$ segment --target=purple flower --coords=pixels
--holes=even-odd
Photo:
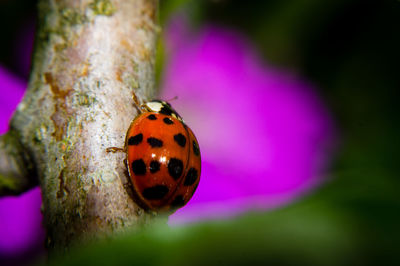
[[[0,134],[6,133],[8,129],[9,120],[16,107],[22,98],[25,90],[26,84],[27,83],[15,76],[0,65],[0,86],[2,94],[0,98]]]
[[[310,84],[288,72],[266,65],[245,38],[236,32],[221,27],[209,26],[202,29],[196,34],[186,31],[183,21],[174,21],[167,30],[168,63],[165,67],[162,99],[169,99],[175,96],[179,98],[173,104],[197,136],[202,154],[202,177],[197,191],[188,205],[170,217],[170,223],[180,223],[210,217],[224,217],[251,209],[267,209],[286,202],[303,193],[320,181],[333,139],[333,128],[330,116]]]
[[[42,217],[40,211],[41,200],[39,188],[36,188],[18,197],[4,197],[0,198],[0,256],[8,256],[23,252],[29,249],[39,241],[44,244],[44,233],[41,224]],[[22,98],[26,86],[26,82],[22,81],[0,66],[0,83],[2,95],[0,99],[0,134],[4,134],[8,129],[9,120],[17,105]]]
[[[162,99],[169,99],[175,96],[180,97],[173,104],[196,134],[200,145],[202,156],[202,177],[197,191],[191,201],[184,207],[171,216],[170,223],[174,224],[208,218],[226,217],[251,209],[259,209],[263,210],[286,203],[310,189],[320,182],[324,167],[328,161],[334,138],[334,128],[329,114],[314,90],[309,83],[288,72],[266,65],[245,38],[236,32],[220,27],[208,26],[196,33],[187,32],[185,21],[177,20],[167,30],[168,63],[165,67]],[[7,197],[0,200],[0,255],[9,252],[15,253],[24,251],[35,243],[43,243],[43,230],[40,225],[41,220],[40,207],[40,192],[37,188],[19,197]],[[0,67],[0,82],[3,95],[0,101],[0,134],[7,131],[9,118],[22,96],[26,83],[20,80]]]

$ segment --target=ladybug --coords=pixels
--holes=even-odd
[[[153,211],[173,211],[185,205],[192,197],[199,183],[201,168],[201,157],[198,143],[192,131],[186,124],[181,117],[171,106],[168,102],[160,100],[153,100],[140,104],[135,95],[132,96],[139,113],[132,121],[127,131],[124,148],[108,147],[107,152],[122,151],[126,153],[126,163],[136,202],[145,209]]]

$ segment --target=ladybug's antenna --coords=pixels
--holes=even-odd
[[[132,92],[132,98],[134,102],[135,107],[138,111],[139,113],[143,113],[143,109],[142,108],[143,104],[140,103],[137,96],[136,95],[134,89]]]
[[[164,101],[169,102],[179,99],[178,98],[178,96],[176,96],[174,97]]]

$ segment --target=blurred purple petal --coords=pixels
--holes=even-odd
[[[43,243],[44,232],[41,226],[42,217],[40,211],[41,200],[39,188],[36,188],[18,197],[4,197],[0,198],[0,256],[8,256],[26,251],[39,243]],[[8,129],[9,120],[23,96],[26,87],[26,83],[22,81],[0,66],[0,84],[2,96],[0,99],[0,134],[4,134]]]
[[[22,253],[29,249],[34,247],[34,245],[44,245],[44,232],[41,225],[42,217],[40,211],[41,202],[40,189],[37,187],[18,197],[5,197],[0,199],[0,255],[6,256],[10,256],[17,253]]]
[[[206,27],[193,37],[184,29],[185,22],[179,21],[170,26],[167,32],[169,62],[165,67],[163,98],[180,97],[173,104],[196,134],[202,153],[202,177],[198,190],[186,207],[176,212],[170,219],[171,224],[208,217],[220,217],[222,213],[230,215],[252,208],[266,209],[283,203],[312,187],[318,182],[327,159],[333,138],[333,126],[330,116],[310,84],[287,72],[275,69],[262,62],[252,46],[239,34],[223,28],[212,26]]]
[[[0,134],[4,134],[8,130],[8,126],[9,120],[16,107],[21,100],[26,87],[26,83],[9,72],[0,65],[0,89],[1,93],[0,102]]]

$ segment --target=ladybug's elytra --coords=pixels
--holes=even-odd
[[[192,131],[185,123],[179,114],[173,109],[169,103],[159,100],[154,100],[140,104],[134,93],[133,100],[140,113],[131,123],[127,131],[124,148],[109,147],[106,152],[111,152],[122,151],[126,152],[126,161],[130,178],[137,203],[146,209],[154,211],[173,211],[185,205],[192,197],[199,183],[201,168],[201,157],[198,143]]]

